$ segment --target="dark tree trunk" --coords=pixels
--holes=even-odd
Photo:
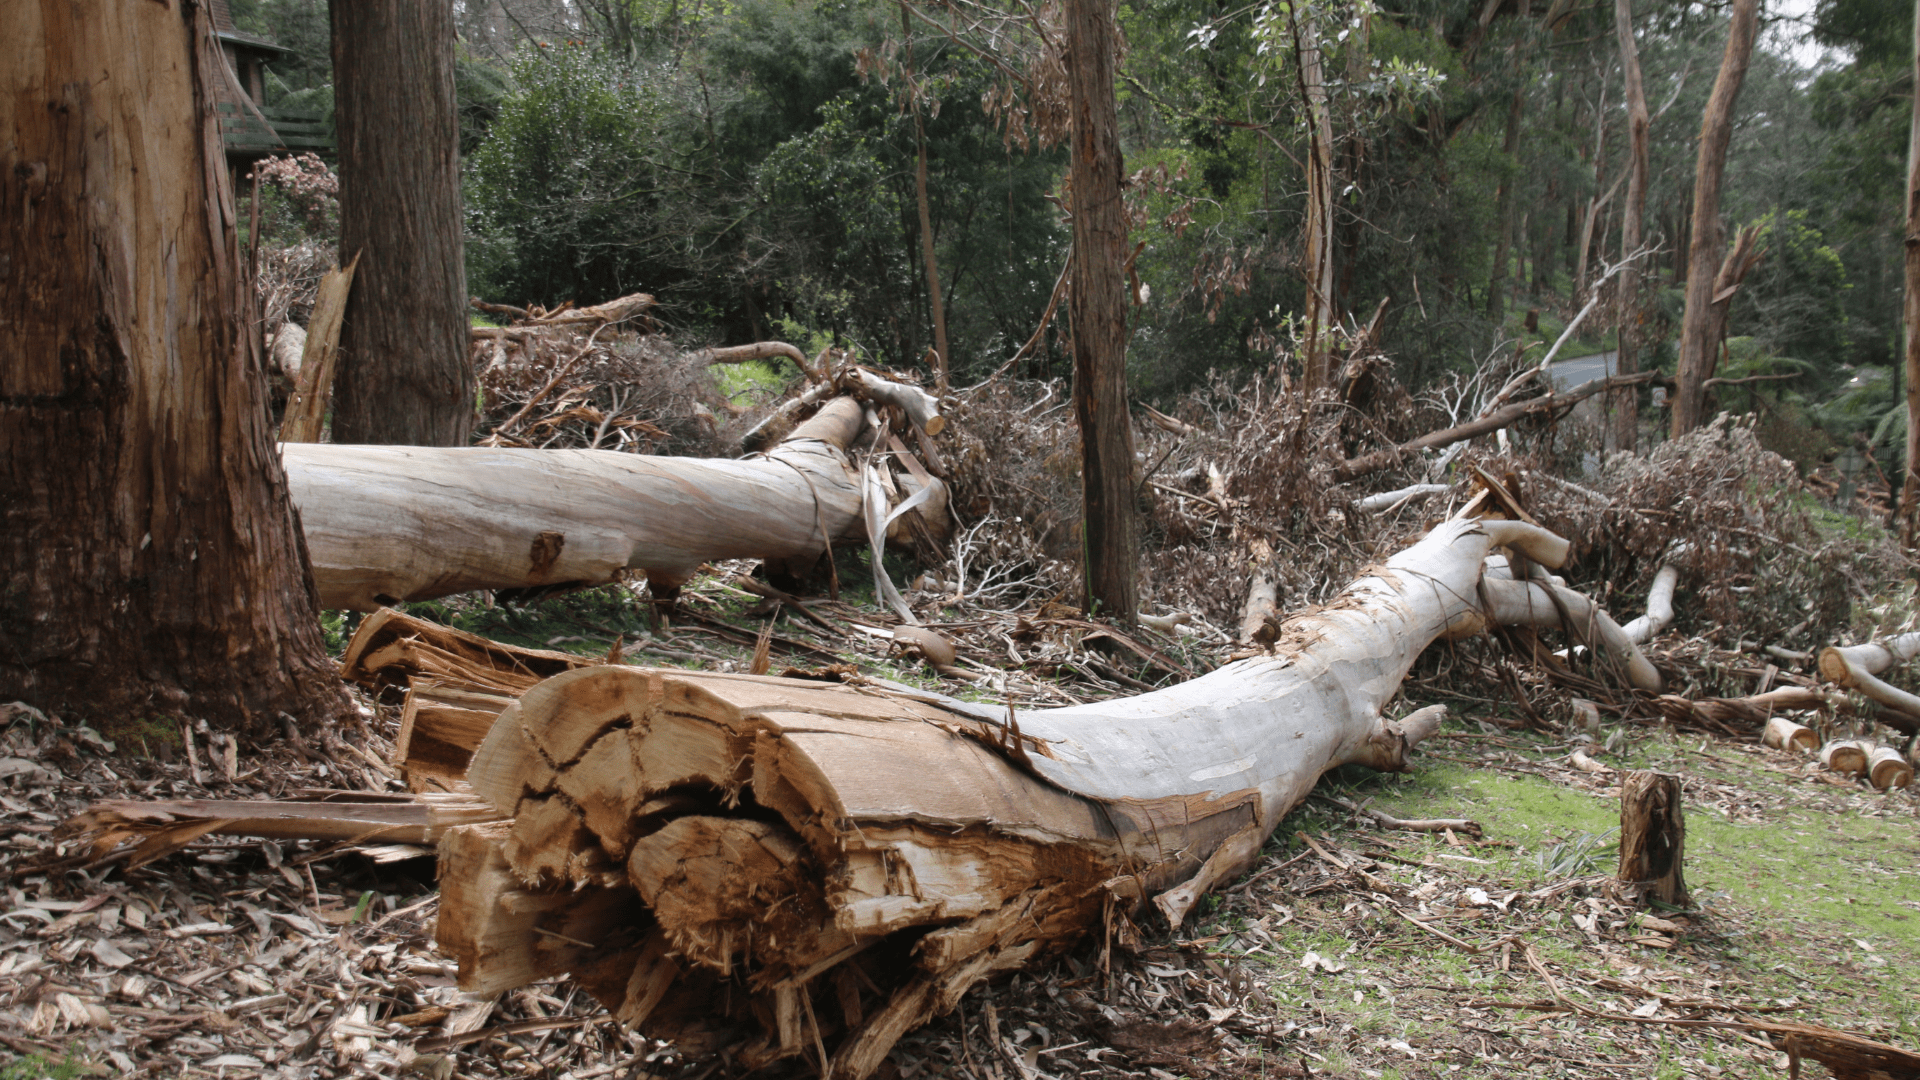
[[[212,89],[224,63],[203,5],[148,3],[83,5],[19,3],[0,6],[0,31],[16,45],[0,54],[0,93],[10,105],[9,138],[0,145],[0,242],[9,264],[0,277],[0,317],[8,321],[8,357],[0,366],[0,700],[18,700],[111,727],[160,715],[190,714],[231,726],[270,721],[282,710],[306,722],[338,718],[348,706],[323,650],[306,556],[271,435],[264,367],[253,338],[240,330],[252,296],[242,271]]]
[[[475,379],[467,359],[468,326],[458,162],[459,134],[453,75],[455,34],[448,0],[334,0],[330,3],[341,182],[342,260],[362,256],[342,335],[333,429],[334,442],[453,446],[467,443],[474,419]],[[579,297],[581,303],[598,303],[608,297]]]
[[[1126,388],[1127,300],[1124,272],[1127,228],[1120,188],[1123,173],[1114,90],[1116,42],[1113,0],[1068,0],[1065,16],[1072,117],[1071,172],[1074,245],[1070,313],[1073,336],[1075,411],[1081,433],[1084,495],[1083,552],[1086,608],[1130,624],[1138,610],[1136,501],[1133,485],[1134,446]]]
[[[1900,507],[1902,541],[1909,549],[1914,546],[1920,521],[1920,108],[1915,108],[1910,128],[1904,263],[1905,273],[1904,320],[1906,334],[1903,371],[1907,426],[1904,475]],[[1914,41],[1914,73],[1920,79],[1920,0],[1916,1]]]
[[[1513,190],[1521,175],[1516,157],[1525,91],[1517,87],[1512,96],[1503,143],[1503,155],[1510,164],[1511,171],[1498,187],[1496,198],[1496,215],[1500,232],[1496,247],[1487,296],[1487,314],[1497,325],[1504,317],[1504,296],[1514,229]]]
[[[1641,270],[1633,258],[1643,242],[1645,201],[1650,175],[1649,141],[1650,121],[1632,23],[1631,0],[1615,0],[1615,20],[1628,108],[1628,145],[1630,161],[1626,201],[1623,207],[1621,257],[1627,261],[1620,274],[1616,375],[1637,373],[1641,315],[1639,299]],[[1610,403],[1614,448],[1631,451],[1637,447],[1638,388],[1616,391]]]
[[[1720,220],[1720,197],[1727,151],[1732,131],[1734,109],[1751,59],[1757,23],[1758,0],[1735,0],[1723,62],[1704,113],[1696,169],[1685,299],[1676,390],[1673,399],[1671,433],[1674,438],[1693,430],[1703,419],[1707,380],[1712,377],[1719,346],[1715,313],[1715,282],[1725,254],[1724,230]]]

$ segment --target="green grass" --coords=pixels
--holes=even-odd
[[[32,1055],[16,1057],[0,1065],[0,1080],[79,1080],[79,1078],[106,1074],[106,1070],[86,1064],[69,1052],[62,1060],[55,1062],[42,1055]]]

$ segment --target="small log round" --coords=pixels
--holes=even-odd
[[[1765,745],[1778,749],[1811,752],[1818,746],[1819,739],[1810,728],[1782,716],[1774,716],[1767,721],[1762,740]]]
[[[1891,747],[1876,747],[1870,755],[1867,772],[1870,781],[1877,790],[1909,787],[1913,780],[1915,768],[1903,758],[1899,751]]]
[[[1866,771],[1868,764],[1868,750],[1858,740],[1846,739],[1829,740],[1819,751],[1819,761],[1825,768],[1851,776],[1858,776]]]

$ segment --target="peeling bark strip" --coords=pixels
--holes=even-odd
[[[663,458],[607,451],[396,447],[284,444],[282,450],[311,554],[322,607],[372,611],[385,604],[474,590],[607,582],[624,570],[641,570],[659,586],[681,585],[706,561],[750,556],[809,564],[834,540],[862,525],[862,483],[845,452],[865,430],[860,401],[839,397],[765,456],[741,460]],[[944,533],[945,488],[931,479],[937,490],[917,511],[937,535]],[[902,475],[908,496],[922,483]]]
[[[870,687],[603,665],[567,672],[536,685],[496,720],[465,774],[468,784],[510,821],[452,829],[443,844],[440,943],[459,960],[462,988],[489,993],[569,971],[620,1019],[695,1056],[726,1045],[748,1069],[822,1049],[841,1080],[868,1077],[901,1035],[952,1006],[976,982],[1064,948],[1103,918],[1141,918],[1148,899],[1176,925],[1208,889],[1250,867],[1271,830],[1329,768],[1346,763],[1405,770],[1408,749],[1438,727],[1437,709],[1395,724],[1381,714],[1420,652],[1436,638],[1486,625],[1481,577],[1495,543],[1510,544],[1536,563],[1561,564],[1567,543],[1524,522],[1452,520],[1367,574],[1327,606],[1282,622],[1270,651],[1167,690],[1092,705],[1025,713]]]

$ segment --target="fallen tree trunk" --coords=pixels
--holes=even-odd
[[[743,557],[770,559],[797,571],[810,566],[831,542],[862,527],[862,480],[845,453],[865,431],[862,403],[841,397],[830,402],[764,458],[743,460],[661,458],[608,451],[387,447],[287,443],[282,448],[295,504],[299,507],[322,607],[371,611],[383,605],[480,589],[554,588],[603,584],[625,571],[643,571],[657,588],[677,588],[705,561]],[[945,530],[945,487],[904,474],[897,480],[910,495],[924,483],[936,485],[934,496],[917,511],[936,536]]]
[[[1432,711],[1396,724],[1381,712],[1420,652],[1437,637],[1476,632],[1492,617],[1478,599],[1488,549],[1503,542],[1550,566],[1565,559],[1567,543],[1522,522],[1451,520],[1320,608],[1286,621],[1266,654],[1233,663],[1197,680],[1133,698],[1025,714],[877,687],[598,665],[539,683],[495,722],[465,779],[509,821],[454,829],[444,843],[440,942],[460,963],[462,988],[486,993],[569,971],[620,1019],[695,1056],[730,1044],[733,1062],[748,1068],[819,1051],[821,1072],[847,1080],[870,1076],[900,1035],[953,1005],[975,982],[1063,948],[1103,920],[1122,936],[1150,902],[1177,925],[1207,890],[1253,864],[1269,832],[1330,767],[1349,762],[1400,771],[1410,748],[1438,727]]]

